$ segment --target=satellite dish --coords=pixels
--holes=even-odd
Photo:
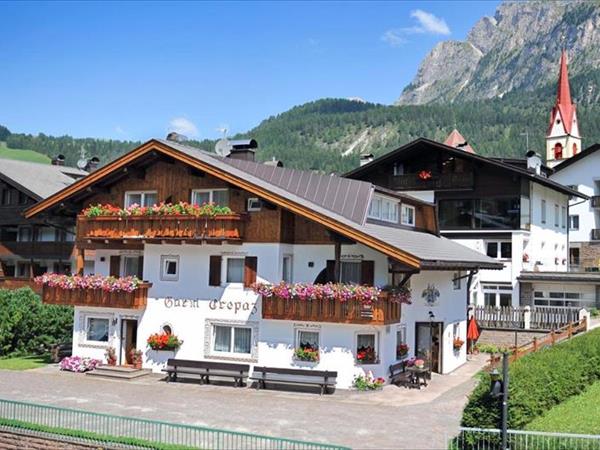
[[[82,170],[85,170],[88,164],[88,163],[87,159],[83,158],[82,158],[77,161],[77,167]]]
[[[218,141],[217,142],[215,146],[215,153],[220,156],[225,157],[227,157],[231,152],[231,145],[228,139],[224,138],[223,138]]]

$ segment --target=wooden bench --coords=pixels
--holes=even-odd
[[[240,364],[206,361],[186,360],[170,358],[167,362],[167,367],[161,370],[167,373],[167,382],[172,381],[177,381],[178,377],[192,375],[199,376],[201,384],[210,384],[210,377],[233,378],[235,387],[243,386],[245,380],[248,376],[250,366],[247,364]]]
[[[328,389],[336,385],[337,372],[333,371],[323,371],[300,369],[281,368],[269,367],[260,367],[254,366],[252,377],[249,378],[256,381],[256,389],[266,389],[266,383],[283,384],[290,384],[314,386],[319,386],[321,395],[328,393]]]
[[[64,343],[59,343],[52,346],[50,351],[51,355],[51,361],[54,363],[58,363],[64,358],[72,355],[72,342],[66,342]]]
[[[411,384],[411,377],[410,373],[406,371],[407,363],[406,361],[402,361],[395,364],[389,366],[389,373],[390,371],[389,379],[391,384],[401,385],[407,387]]]

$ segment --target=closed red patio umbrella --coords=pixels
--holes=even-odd
[[[472,316],[469,321],[467,332],[467,339],[470,344],[471,354],[473,351],[473,347],[475,342],[476,342],[480,335],[479,329],[474,316]]]

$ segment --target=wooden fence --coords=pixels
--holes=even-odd
[[[473,313],[478,324],[481,328],[488,329],[523,330],[552,330],[563,327],[579,320],[580,308],[572,307],[549,307],[539,306],[531,307],[527,306],[521,307],[511,307],[477,306],[473,308]]]
[[[509,351],[509,361],[513,362],[524,356],[542,349],[548,347],[552,346],[562,341],[569,339],[579,333],[584,332],[588,329],[587,316],[583,318],[567,325],[552,331],[540,338],[534,337],[533,340],[523,345],[512,347]],[[492,367],[500,363],[501,359],[501,355],[497,354],[490,355],[489,365]]]

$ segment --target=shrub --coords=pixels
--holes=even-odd
[[[15,290],[0,289],[0,356],[12,354],[45,353],[55,344],[72,340],[73,315],[73,307],[54,305],[47,305],[42,303],[40,297],[29,288],[24,288]]]
[[[508,426],[512,429],[521,429],[534,419],[568,398],[584,391],[587,387],[600,378],[600,328],[563,343],[544,349],[521,358],[510,365],[509,400]],[[471,395],[463,412],[462,425],[466,427],[500,428],[500,399],[492,399],[489,394],[490,382],[489,374],[481,373],[479,383]]]

